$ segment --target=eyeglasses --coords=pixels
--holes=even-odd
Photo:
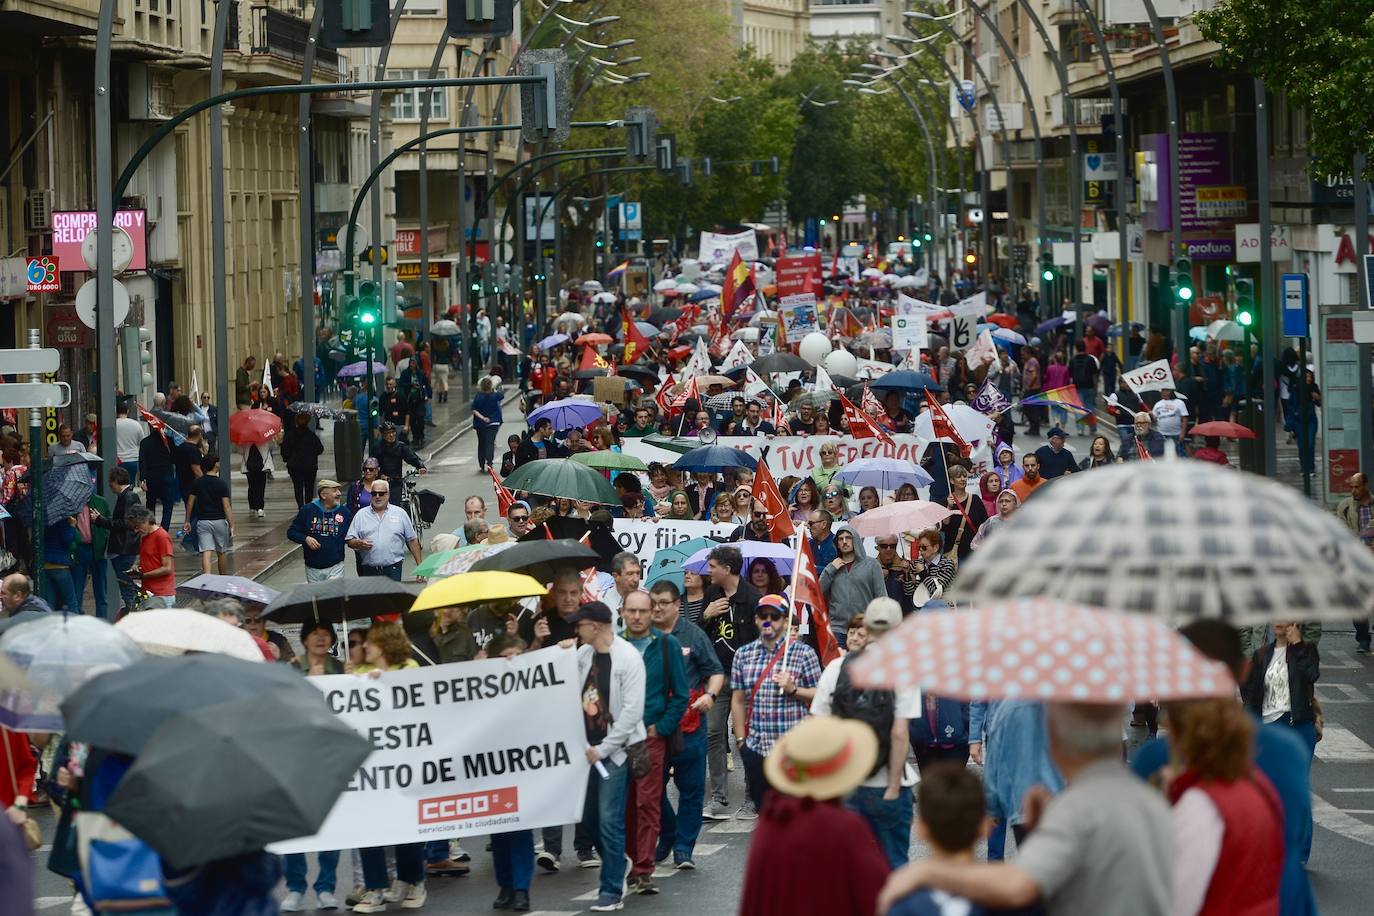
[[[775,621],[781,620],[783,616],[781,613],[775,612],[763,613],[765,612],[759,612],[755,614],[759,619]]]
[[[529,519],[529,515],[513,515],[508,518],[512,523],[528,521]]]
[[[829,523],[824,520],[819,520],[817,521],[810,521],[807,523],[808,527],[824,526]]]
[[[897,544],[889,544],[879,543],[876,545],[879,550],[891,550],[896,549]]]
[[[373,489],[371,492],[373,496],[389,496],[389,490],[383,489]]]

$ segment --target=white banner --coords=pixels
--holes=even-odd
[[[410,843],[476,834],[501,833],[577,822],[581,818],[589,766],[576,657],[569,649],[549,648],[511,659],[494,659],[387,672],[375,679],[354,675],[311,677],[307,682],[319,689],[339,718],[372,742],[374,749],[335,804],[317,835],[272,845],[272,853],[344,849]]]
[[[751,229],[737,234],[722,234],[703,231],[700,235],[699,258],[704,263],[719,263],[728,264],[735,250],[739,250],[742,259],[747,262],[759,260],[758,249],[755,231]]]
[[[938,305],[907,296],[899,292],[894,305],[894,315],[927,315],[944,313],[949,311]]]
[[[782,297],[778,303],[778,314],[784,330],[785,340],[788,344],[798,343],[807,335],[819,330],[819,321],[816,297],[810,293],[802,293]]]
[[[1166,359],[1160,359],[1122,374],[1121,379],[1133,391],[1138,395],[1151,391],[1173,390],[1175,388],[1172,371]]]
[[[682,377],[683,381],[693,376],[710,374],[712,369],[709,350],[704,338],[698,337],[692,356],[682,370]]]
[[[614,522],[614,534],[622,549],[633,553],[639,558],[645,580],[649,577],[654,556],[657,551],[694,538],[711,537],[721,540],[729,538],[738,526],[734,524],[691,520],[641,520],[616,518]]]
[[[925,349],[929,346],[928,339],[928,323],[924,315],[903,315],[899,314],[892,317],[893,347],[897,350]]]
[[[855,377],[860,380],[872,380],[895,370],[895,366],[887,362],[860,357],[858,361],[858,370]]]
[[[965,359],[968,366],[972,369],[977,369],[983,364],[985,356],[996,360],[996,348],[990,330],[984,330],[978,336],[973,347],[966,352]]]

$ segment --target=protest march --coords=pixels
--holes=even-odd
[[[58,912],[239,913],[450,908],[561,912],[668,909],[730,889],[721,912],[867,914],[1042,912],[1055,914],[1316,913],[1306,862],[1320,860],[1309,779],[1325,726],[1317,645],[1324,622],[1367,626],[1374,583],[1367,491],[1333,515],[1280,484],[1238,469],[1241,406],[1200,396],[1177,361],[1129,356],[1105,315],[1042,315],[1040,305],[867,251],[855,275],[810,253],[762,261],[752,232],[701,234],[701,260],[677,263],[642,297],[575,284],[560,291],[562,308],[485,362],[468,430],[422,455],[423,422],[379,425],[371,458],[308,481],[282,537],[297,551],[261,580],[209,572],[220,550],[211,538],[202,575],[178,582],[167,530],[136,498],[96,512],[129,536],[138,581],[108,618],[50,608],[22,574],[7,577],[0,645],[0,721],[7,750],[0,786],[16,834],[0,870],[23,878],[0,912],[30,914],[30,899]],[[110,482],[122,494],[132,479],[119,467]]]

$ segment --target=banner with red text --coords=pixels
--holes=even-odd
[[[374,748],[315,835],[272,845],[270,852],[278,853],[384,846],[481,834],[501,833],[577,822],[582,816],[589,764],[576,656],[572,650],[550,648],[515,657],[392,671],[375,678],[350,674],[309,678],[341,720],[370,740]]]

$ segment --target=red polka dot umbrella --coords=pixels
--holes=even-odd
[[[879,687],[914,688],[959,700],[1026,699],[1061,702],[1123,704],[1135,700],[1166,700],[1234,696],[1235,683],[1223,665],[1206,659],[1173,630],[1152,616],[1109,611],[1050,599],[1023,599],[970,610],[933,610],[910,616],[897,628],[868,646],[854,665],[853,678],[858,685]]]

